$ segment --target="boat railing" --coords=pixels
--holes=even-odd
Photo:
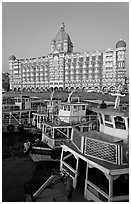
[[[127,145],[123,145],[119,143],[115,143],[107,142],[102,140],[98,140],[93,138],[85,137],[83,137],[83,153],[84,155],[99,159],[113,164],[120,165],[126,165],[128,164],[127,157]]]
[[[32,124],[32,118],[28,118],[24,117],[25,118],[19,118],[19,116],[15,116],[12,114],[7,114],[6,116],[2,115],[2,131],[6,131],[8,126],[9,125],[13,125],[14,127],[14,131],[18,131],[18,127],[19,125],[23,125],[25,126],[31,124]]]
[[[72,116],[67,116],[61,115],[63,116],[59,115],[58,116],[61,122],[62,121],[68,123],[71,125],[78,123],[89,122],[87,121],[93,120],[97,118],[97,115],[85,115],[87,116],[78,115],[74,116],[76,115]]]
[[[85,124],[83,123],[87,124],[89,121],[89,123],[94,121],[97,120],[98,122],[98,116],[96,115],[78,116],[60,116],[53,114],[51,114],[48,118],[49,121],[56,124],[57,125],[61,125],[62,122],[64,122],[72,126],[74,125],[81,124]],[[46,119],[47,121],[47,118]]]

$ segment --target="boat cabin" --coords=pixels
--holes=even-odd
[[[59,100],[45,100],[45,102],[47,109],[48,112],[50,113],[54,112],[52,113],[57,113],[58,115],[59,106],[61,101]]]
[[[115,137],[121,138],[125,144],[129,142],[129,112],[128,110],[124,111],[116,110],[118,109],[106,108],[92,108],[92,110],[98,114],[99,121],[100,127],[100,132],[111,135]]]
[[[43,104],[43,105],[38,106],[37,108],[37,112],[33,113],[32,112],[33,117],[32,121],[32,125],[36,127],[37,128],[42,130],[43,124],[43,122],[50,120],[52,120],[54,116],[57,116],[58,115],[59,105],[60,101],[54,101],[56,100],[51,101],[49,100],[45,100]]]
[[[81,122],[81,118],[89,115],[94,114],[88,104],[89,103],[81,103],[83,102],[79,103],[79,102],[74,103],[70,102],[65,102],[67,103],[61,103],[61,106],[60,107],[58,116],[60,119],[62,121],[69,124],[74,124],[79,123]]]

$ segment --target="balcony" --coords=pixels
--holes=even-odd
[[[84,68],[82,72],[84,73],[82,74],[84,74],[88,73],[87,72],[86,68],[85,70]]]
[[[72,76],[74,74],[74,70],[71,70],[70,73]]]
[[[80,74],[80,70],[76,70],[76,74]]]

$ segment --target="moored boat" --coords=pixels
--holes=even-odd
[[[37,126],[42,129],[42,141],[38,142],[31,145],[31,150],[30,155],[35,162],[37,160],[33,158],[40,158],[42,161],[52,159],[57,160],[55,159],[60,160],[61,148],[61,143],[63,143],[67,140],[70,140],[71,138],[72,131],[72,127],[78,125],[76,124],[81,124],[81,130],[85,128],[89,129],[90,128],[97,128],[97,126],[93,126],[96,124],[93,124],[95,118],[97,121],[97,117],[95,113],[96,112],[91,111],[90,107],[89,107],[88,103],[78,101],[74,102],[73,103],[70,99],[71,95],[69,95],[68,101],[64,103],[61,102],[59,106],[59,110],[57,114],[53,112],[45,111],[45,113],[35,113],[34,115],[38,114],[37,115]],[[48,152],[49,148],[53,149],[52,150],[51,153]],[[48,145],[47,149],[47,153],[46,151],[45,144]],[[37,152],[38,150],[39,157],[37,156]],[[41,145],[43,142],[43,150]],[[85,126],[85,122],[89,122],[86,124]],[[41,153],[41,158],[40,155],[40,151]]]
[[[82,193],[80,194],[89,201],[102,202],[116,202],[129,201],[129,110],[121,110],[118,105],[112,109],[102,105],[100,108],[96,108],[92,109],[97,113],[99,121],[99,131],[91,129],[87,131],[81,131],[80,124],[78,124],[72,128],[72,132],[70,141],[66,140],[64,144],[61,145],[62,149],[60,163],[60,171],[69,175],[73,182],[73,189],[77,190]],[[52,177],[45,183],[42,186],[34,195],[36,200],[42,200],[42,195],[44,201],[44,193],[46,192],[46,188],[52,183]],[[56,185],[53,190],[55,191],[58,187]],[[54,175],[53,179],[57,179]],[[48,194],[50,198],[52,194]]]

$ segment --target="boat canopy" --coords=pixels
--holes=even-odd
[[[108,115],[115,116],[125,117],[129,117],[129,111],[127,110],[122,112],[122,111],[116,109],[108,108],[102,108],[104,109],[98,108],[92,108],[92,112],[93,110],[94,112]]]

